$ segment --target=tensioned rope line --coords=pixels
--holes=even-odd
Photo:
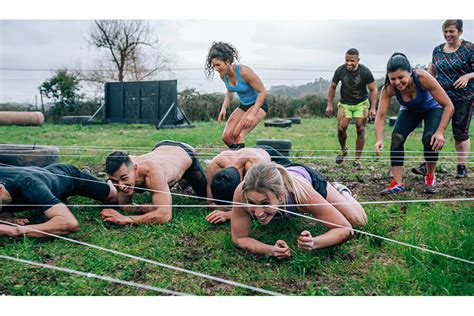
[[[113,278],[108,276],[98,275],[93,273],[76,270],[42,263],[8,256],[0,255],[0,259],[3,259],[17,262],[40,267],[42,268],[54,270],[68,273],[86,277],[119,284],[135,287],[142,289],[149,290],[166,294],[173,295],[181,296],[185,296],[192,295],[186,293],[174,291],[166,289],[155,287],[144,284]]]
[[[402,242],[392,239],[352,228],[348,228],[337,224],[325,221],[304,215],[281,209],[272,206],[272,208],[275,208],[283,212],[286,212],[294,215],[323,223],[329,224],[335,226],[340,226],[340,228],[343,228],[376,238],[406,246],[416,249],[432,253],[438,255],[465,262],[472,264],[474,264],[474,262],[461,258],[453,256],[414,245]],[[185,194],[172,192],[166,192],[158,190],[138,187],[134,187],[146,191],[160,193],[168,193],[174,195],[192,198],[216,201],[241,205],[246,203],[239,203],[230,201],[193,196]],[[59,176],[79,179],[92,182],[97,182],[104,183],[99,181],[68,176],[56,174]],[[26,227],[4,221],[0,221],[1,222],[20,227]],[[34,170],[37,172],[44,173],[44,172],[38,170]],[[65,238],[64,236],[59,238]]]
[[[119,147],[113,146],[75,146],[66,146],[42,144],[41,145],[53,146],[60,148],[68,149],[89,150],[103,150],[101,151],[118,150],[141,149],[149,151],[152,146],[123,146]],[[340,148],[336,149],[303,149],[291,148],[291,151],[296,152],[336,152],[340,151]],[[212,147],[193,147],[197,150],[230,150],[229,148],[224,146]],[[392,151],[395,152],[402,152],[423,153],[425,150],[406,150],[402,151]],[[40,146],[40,145],[26,144],[6,144],[13,146],[13,150],[15,145],[23,145],[21,146],[31,145],[33,150],[36,146]],[[439,152],[448,153],[458,153],[455,151],[445,151],[443,150]],[[360,152],[373,152],[373,150],[369,149],[365,149]],[[463,153],[470,154],[474,154],[474,152],[471,151]],[[255,148],[253,147],[245,147],[248,148]],[[354,149],[350,151],[357,151]]]
[[[349,205],[353,204],[370,205],[403,204],[426,203],[439,203],[444,202],[448,203],[453,202],[461,202],[474,201],[474,198],[454,198],[450,199],[431,199],[409,200],[374,201],[348,202],[338,202],[316,203],[312,204],[308,203],[300,204],[284,204],[288,207],[307,206],[320,206],[329,204],[334,205]],[[202,207],[217,208],[229,208],[229,205],[217,205],[195,204],[140,204],[140,207],[146,208],[147,207],[161,207],[188,208],[198,208]],[[123,205],[115,204],[65,204],[65,206],[70,207],[128,207],[135,206],[132,204],[121,204]],[[50,207],[55,205],[49,204],[4,204],[4,206],[23,207]],[[266,206],[253,205],[245,203],[241,205],[233,205],[233,207],[250,207],[248,206],[265,208]]]
[[[45,235],[78,244],[88,247],[111,253],[117,255],[127,257],[135,260],[144,262],[176,271],[185,273],[215,281],[246,289],[265,294],[274,296],[283,295],[283,294],[267,290],[237,282],[194,271],[183,268],[140,257],[122,252],[107,248],[84,242],[80,241],[70,238],[54,234],[24,226],[2,220],[0,220],[0,224],[1,223],[40,233]]]
[[[0,153],[0,156],[22,156],[26,155],[30,157],[54,157],[59,155],[57,154],[26,153]],[[285,158],[312,159],[319,159],[323,160],[328,159],[334,159],[334,155],[317,155],[315,156],[285,156]],[[62,157],[99,157],[103,156],[102,153],[98,153],[94,154],[58,154]],[[374,160],[378,160],[382,158],[389,158],[389,155],[374,156],[370,155],[368,156],[360,156],[359,159]],[[215,157],[216,153],[202,153],[196,152],[195,154],[199,157],[204,158],[211,157]],[[458,157],[454,155],[444,155],[438,154],[439,159],[456,158]],[[413,159],[424,159],[424,155],[408,156],[405,155],[404,158]],[[166,157],[182,157],[181,155],[173,154],[162,154],[159,158]],[[244,158],[252,158],[253,156],[240,155],[239,157]],[[129,154],[133,156],[140,154],[150,153],[149,151],[141,153]],[[345,159],[353,159],[353,157],[346,156]],[[277,158],[282,156],[269,156]],[[117,155],[116,157],[122,157]]]

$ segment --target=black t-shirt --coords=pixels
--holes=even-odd
[[[44,211],[55,205],[65,201],[69,197],[75,195],[79,195],[92,198],[101,201],[105,201],[110,191],[109,186],[105,183],[88,174],[82,172],[73,166],[64,164],[54,164],[44,168],[36,167],[0,167],[0,183],[4,185],[12,199],[11,204],[22,204],[26,206],[15,206],[3,205],[2,211],[15,212],[34,209]]]
[[[332,81],[337,85],[340,80],[342,82],[341,89],[341,103],[345,104],[354,105],[360,103],[368,98],[367,84],[374,82],[374,78],[370,70],[366,66],[359,64],[356,71],[348,71],[345,65],[338,67],[333,76]]]

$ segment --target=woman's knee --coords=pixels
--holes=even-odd
[[[225,129],[221,136],[223,141],[228,145],[230,145],[234,143],[235,138],[233,134],[233,133],[226,129]]]
[[[394,151],[399,151],[403,149],[404,141],[405,143],[405,138],[402,134],[395,132],[393,132],[391,136],[391,150]]]

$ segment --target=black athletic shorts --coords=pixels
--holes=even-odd
[[[269,108],[268,101],[269,100],[265,99],[261,107],[261,109],[267,113]],[[238,108],[244,111],[245,112],[252,106],[255,104],[246,105],[242,104],[240,104]]]

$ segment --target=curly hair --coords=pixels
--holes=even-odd
[[[207,78],[210,79],[214,76],[214,68],[212,62],[213,58],[217,58],[225,62],[233,63],[235,60],[240,61],[240,57],[235,47],[229,43],[221,42],[213,42],[210,48],[206,59],[205,68],[205,73]]]

